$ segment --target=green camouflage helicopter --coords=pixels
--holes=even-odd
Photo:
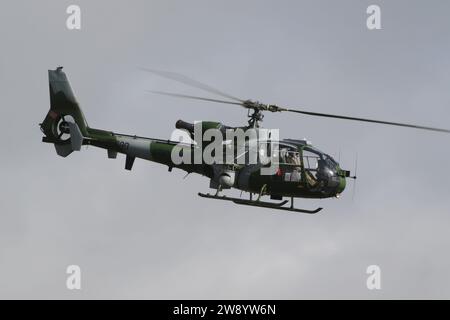
[[[330,156],[314,147],[307,140],[288,139],[276,140],[268,134],[260,135],[263,112],[291,112],[305,115],[359,121],[450,133],[450,130],[400,123],[328,114],[279,107],[275,105],[264,104],[250,100],[243,100],[222,92],[212,87],[176,73],[148,69],[144,70],[221,96],[229,100],[222,100],[155,91],[155,93],[184,98],[236,105],[248,109],[248,125],[241,127],[229,127],[219,122],[205,121],[193,124],[178,120],[175,128],[183,130],[191,136],[192,140],[188,143],[116,133],[89,127],[69,83],[66,75],[59,66],[56,70],[49,70],[50,109],[40,127],[44,135],[42,142],[53,143],[59,156],[66,157],[74,151],[79,151],[82,145],[90,145],[105,149],[109,158],[116,158],[118,152],[126,155],[125,170],[132,170],[135,157],[167,165],[170,171],[176,167],[190,173],[200,174],[210,179],[210,188],[215,189],[215,194],[199,193],[199,196],[212,199],[231,201],[237,204],[313,214],[323,209],[309,210],[294,208],[294,198],[322,198],[337,197],[345,190],[347,178],[357,179],[349,171],[341,169],[338,163]],[[226,132],[246,131],[251,129],[261,136],[256,147],[257,154],[267,154],[264,162],[258,156],[254,162],[249,162],[248,152],[255,149],[250,147],[252,139],[244,139],[242,143],[227,140],[221,142],[221,148],[231,150],[232,158],[242,161],[214,162],[174,161],[174,154],[193,160],[197,151],[203,152],[212,141],[201,141],[209,129],[214,129],[224,137]],[[249,199],[221,196],[219,191],[234,188],[250,193]],[[261,196],[267,196],[279,202],[262,201]],[[267,174],[262,172],[269,167],[277,169]],[[244,150],[245,156],[239,155],[237,150]],[[200,129],[200,139],[195,133]],[[283,197],[291,198],[290,204]]]

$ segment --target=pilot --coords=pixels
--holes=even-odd
[[[300,166],[300,159],[298,153],[289,152],[287,156],[287,163],[296,165]]]

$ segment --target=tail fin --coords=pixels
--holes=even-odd
[[[41,125],[40,123],[41,130],[45,135],[43,141],[55,144],[56,153],[64,158],[74,151],[79,151],[84,140],[88,135],[88,125],[76,99],[66,75],[62,70],[62,67],[58,67],[57,69],[48,71],[49,80],[50,102],[50,109]]]

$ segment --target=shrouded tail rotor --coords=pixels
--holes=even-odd
[[[49,81],[50,103],[50,108],[44,120],[40,125],[41,130],[45,135],[43,141],[55,144],[56,153],[64,158],[74,151],[80,150],[83,141],[88,135],[88,125],[76,99],[66,75],[62,70],[62,67],[58,67],[57,70],[48,70]]]

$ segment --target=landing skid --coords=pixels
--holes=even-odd
[[[202,193],[198,193],[199,197],[208,198],[212,199],[219,200],[231,201],[236,204],[267,208],[302,213],[313,214],[317,213],[324,208],[318,208],[314,210],[309,210],[294,208],[293,205],[293,200],[291,200],[291,206],[287,207],[283,207],[289,200],[285,200],[280,202],[268,202],[257,200],[249,200],[238,198],[223,196],[207,194]]]

